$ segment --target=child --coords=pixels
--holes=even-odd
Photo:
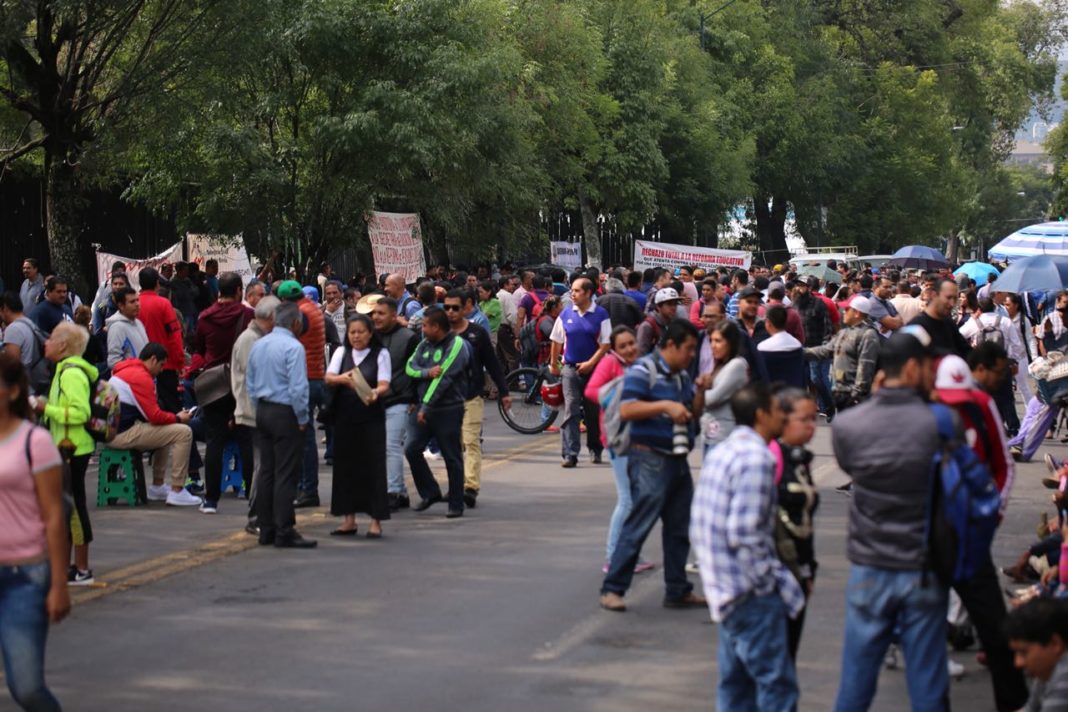
[[[1068,710],[1068,658],[1064,654],[1068,647],[1068,601],[1049,598],[1037,598],[1010,612],[1005,620],[1004,629],[1014,656],[1016,666],[1032,678],[1031,693],[1025,709],[1029,712],[1051,712],[1055,710]]]

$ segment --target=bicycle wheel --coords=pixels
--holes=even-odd
[[[511,410],[506,410],[503,403],[498,399],[498,408],[505,423],[515,431],[525,434],[537,434],[542,432],[554,422],[557,416],[557,410],[543,406],[540,394],[540,388],[547,375],[537,368],[521,368],[507,374],[506,381],[512,401]]]

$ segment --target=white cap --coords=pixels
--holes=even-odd
[[[662,288],[656,292],[654,299],[654,304],[658,305],[665,302],[672,301],[681,301],[678,292],[672,288]]]
[[[871,302],[868,298],[861,296],[855,296],[849,303],[849,308],[853,309],[867,316],[871,314]]]
[[[940,360],[936,374],[935,389],[966,390],[976,387],[971,372],[964,359],[956,355],[947,355]]]

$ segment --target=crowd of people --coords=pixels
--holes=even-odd
[[[656,522],[661,522],[666,608],[707,607],[719,627],[719,709],[792,709],[800,697],[794,662],[818,568],[813,541],[820,498],[807,447],[821,418],[830,423],[837,464],[850,478],[847,615],[838,710],[867,709],[882,666],[894,666],[900,649],[914,709],[941,709],[949,703],[948,641],[978,635],[998,710],[1051,709],[1068,697],[1068,663],[1058,664],[1068,636],[1059,594],[1067,588],[1068,466],[1046,457],[1059,518],[1045,521],[1037,542],[1005,573],[1035,586],[1008,612],[989,547],[966,576],[944,576],[932,566],[932,482],[950,441],[970,444],[1006,508],[1017,462],[1033,458],[1060,414],[1056,357],[1068,348],[1068,293],[1001,293],[948,273],[832,266],[838,280],[805,277],[786,265],[740,269],[560,270],[481,266],[470,273],[437,265],[411,284],[400,273],[340,281],[327,264],[303,283],[266,265],[249,282],[211,262],[145,267],[132,276],[119,261],[89,303],[83,303],[64,276],[42,274],[35,259],[24,261],[22,289],[0,296],[0,455],[0,506],[13,523],[0,529],[0,639],[11,693],[25,709],[59,709],[42,676],[45,631],[71,607],[67,586],[93,583],[88,546],[94,540],[84,481],[99,445],[151,458],[147,499],[215,515],[221,507],[225,451],[237,448],[248,509],[247,532],[265,546],[310,549],[318,543],[296,531],[296,508],[320,506],[319,448],[333,472],[329,510],[339,521],[331,536],[354,537],[364,515],[367,539],[383,539],[383,523],[402,508],[423,512],[442,502],[449,519],[477,506],[482,487],[482,428],[487,398],[511,405],[507,373],[521,366],[542,366],[561,383],[560,462],[565,469],[583,465],[583,432],[590,465],[610,462],[618,496],[608,521],[600,606],[621,613],[634,576],[655,567],[640,554]],[[17,629],[27,647],[14,666],[9,631]],[[701,443],[701,472],[695,484],[688,455]],[[429,463],[443,463],[448,489],[443,491]],[[109,393],[119,416],[106,423]],[[1022,423],[1015,408],[1017,394],[1027,405]],[[405,461],[418,497],[408,496]],[[1021,668],[1038,681],[1029,691]]]

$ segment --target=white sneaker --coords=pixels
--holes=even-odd
[[[891,643],[886,653],[884,660],[884,665],[887,669],[894,670],[899,668],[899,662],[897,648],[895,644]]]
[[[148,501],[166,501],[171,491],[171,487],[165,484],[157,485],[148,485],[147,492],[147,497]]]
[[[428,449],[424,451],[424,455],[427,460],[431,460],[435,461],[441,458],[440,454],[432,452]]]
[[[165,499],[168,506],[194,506],[201,505],[203,501],[201,498],[191,494],[184,488],[177,492],[169,489]]]
[[[947,671],[949,676],[954,679],[959,679],[963,677],[965,673],[965,668],[963,665],[952,660],[947,660]]]
[[[205,502],[199,505],[199,511],[205,514],[217,514],[217,506]]]
[[[696,574],[700,573],[699,567],[696,562],[688,562],[685,566],[685,573]]]

